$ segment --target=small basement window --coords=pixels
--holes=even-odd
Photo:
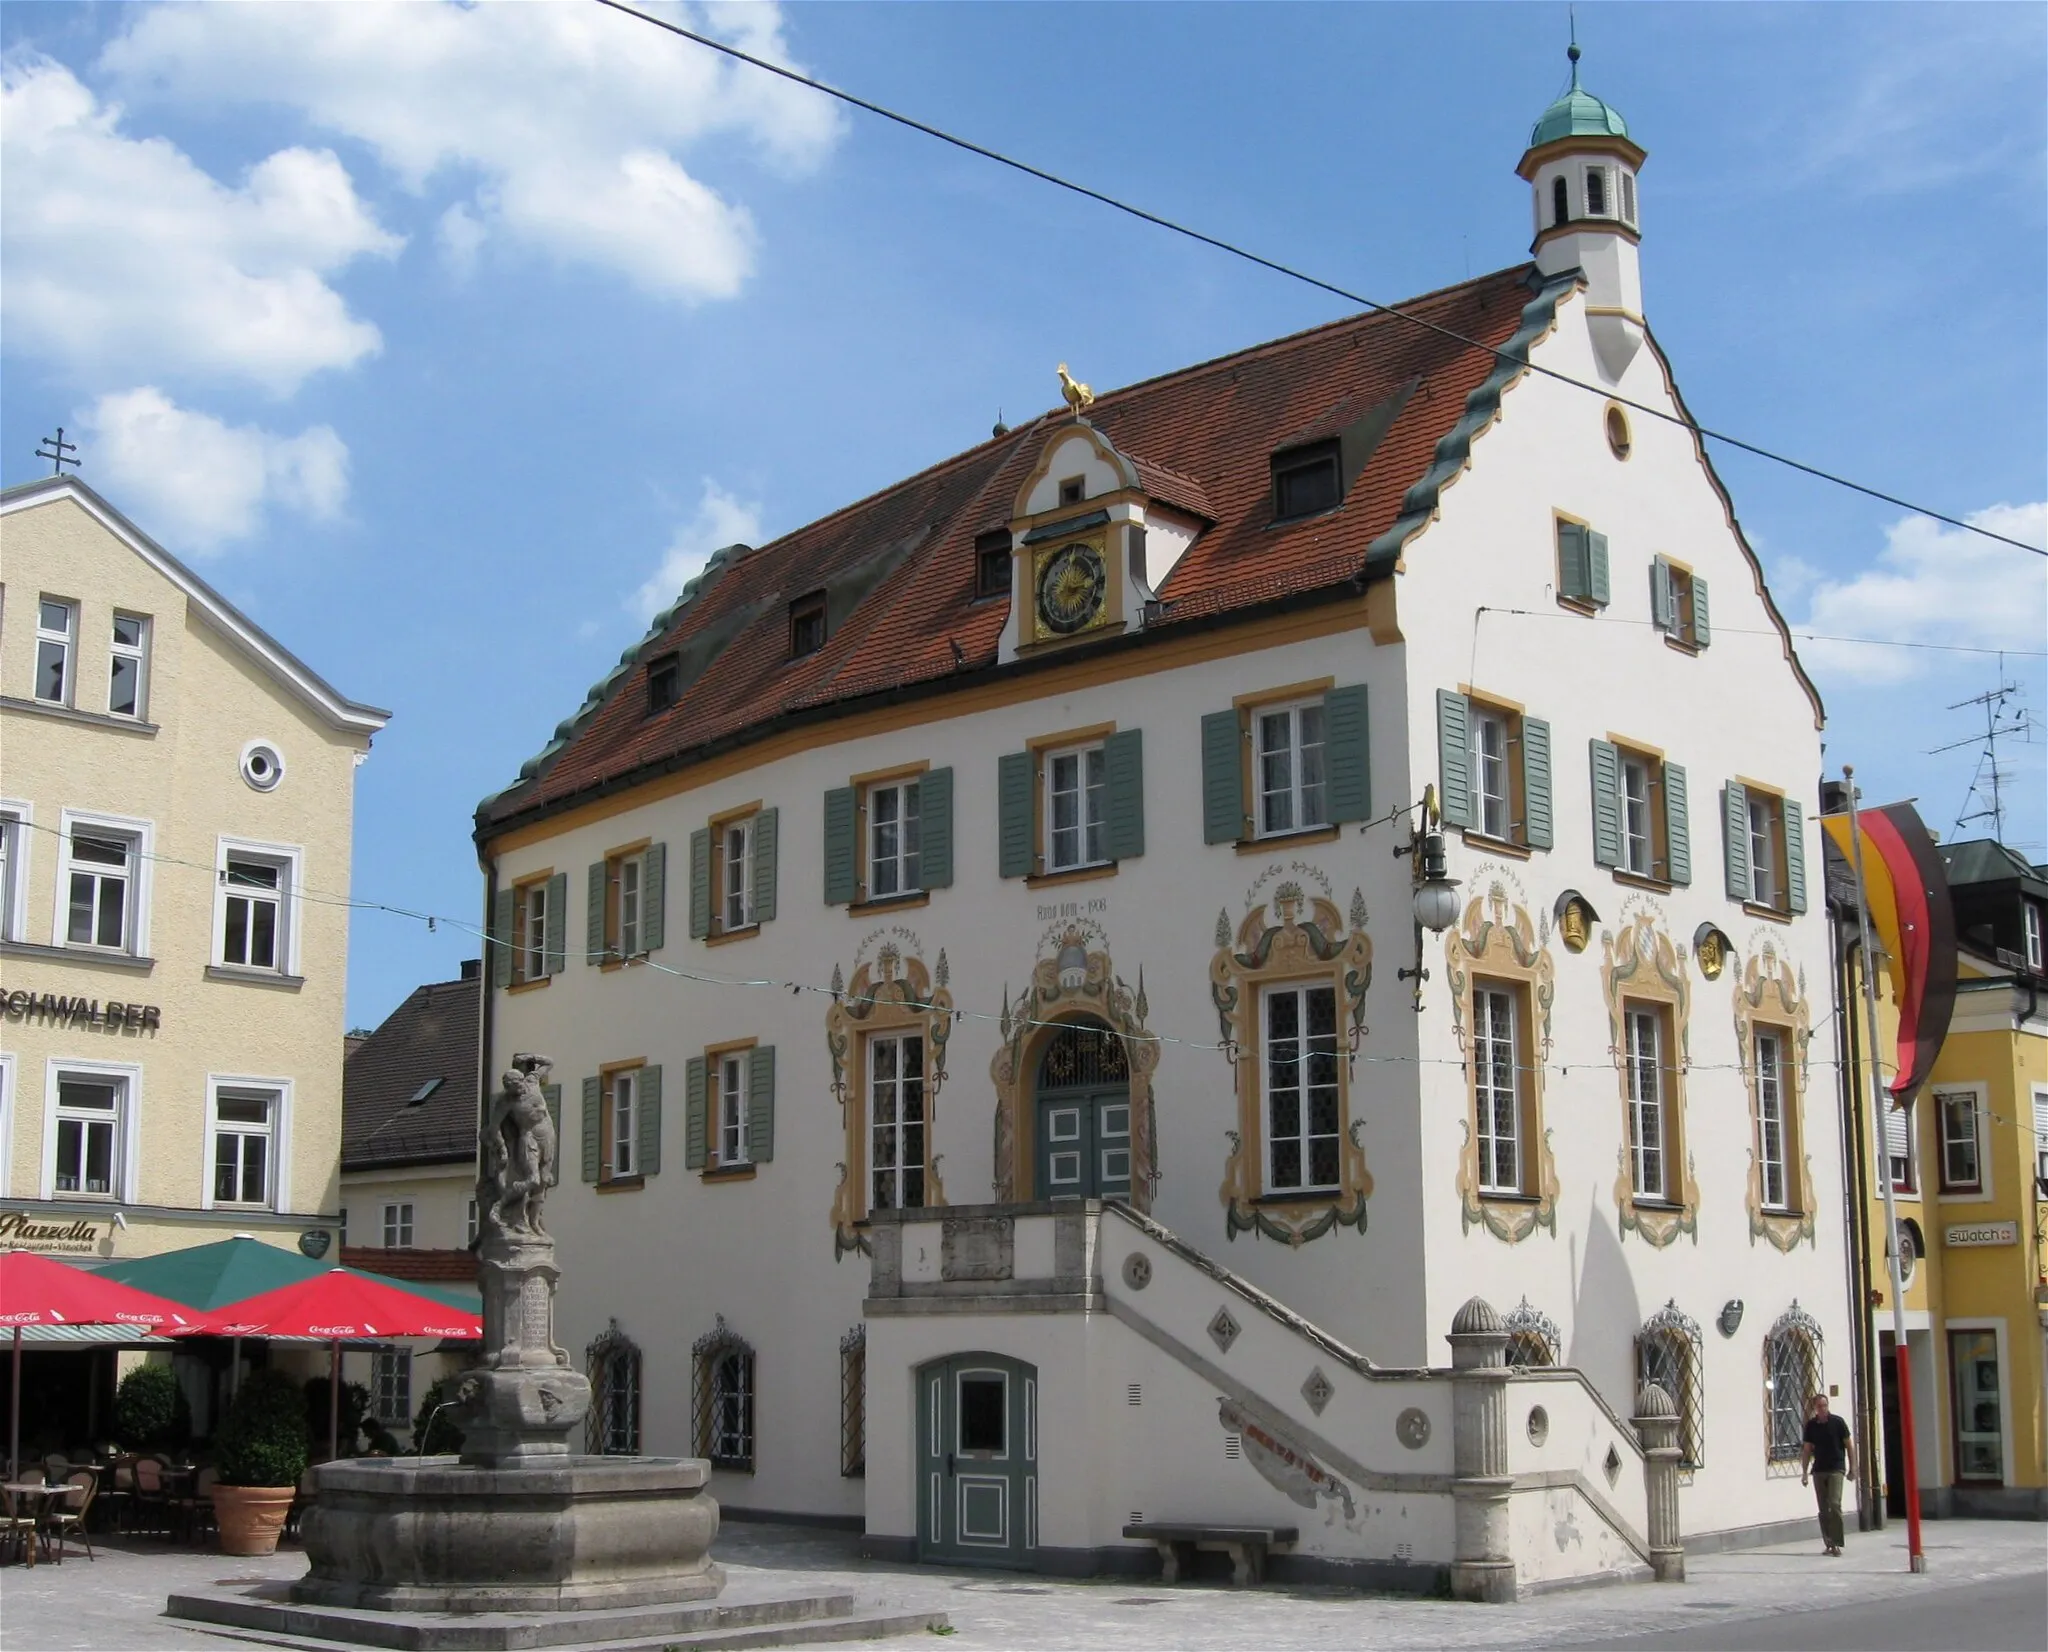
[[[789,608],[789,649],[791,658],[800,658],[822,650],[826,640],[826,605],[824,592],[818,591],[794,600]]]
[[[672,652],[650,661],[647,671],[648,713],[657,713],[675,705],[680,698],[681,680],[679,657]]]
[[[1006,596],[1010,593],[1012,546],[1010,531],[1006,527],[978,535],[975,541],[975,596],[977,600]]]
[[[1342,501],[1338,446],[1334,440],[1275,455],[1273,462],[1275,520],[1286,520],[1308,516],[1334,508]]]

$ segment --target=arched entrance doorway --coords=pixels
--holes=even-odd
[[[1130,1198],[1132,1174],[1132,1116],[1130,1070],[1123,1039],[1098,1019],[1079,1019],[1059,1025],[1041,1051],[1035,1078],[1036,1197],[1041,1200],[1069,1198]]]

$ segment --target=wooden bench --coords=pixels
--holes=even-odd
[[[1192,1570],[1194,1553],[1199,1550],[1226,1552],[1232,1560],[1234,1584],[1241,1585],[1263,1582],[1268,1548],[1293,1544],[1298,1540],[1298,1528],[1183,1525],[1148,1522],[1124,1526],[1123,1537],[1154,1543],[1162,1558],[1162,1582],[1176,1583]]]

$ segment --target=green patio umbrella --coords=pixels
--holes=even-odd
[[[333,1271],[334,1263],[312,1260],[290,1250],[245,1236],[112,1263],[95,1270],[100,1276],[193,1307],[210,1310]],[[479,1293],[398,1279],[371,1271],[348,1270],[473,1313],[481,1311]]]

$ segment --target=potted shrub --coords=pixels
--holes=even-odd
[[[219,1479],[212,1492],[223,1553],[248,1556],[272,1554],[310,1459],[304,1397],[299,1385],[281,1371],[265,1368],[246,1377],[214,1440]]]
[[[121,1443],[136,1451],[181,1445],[190,1435],[190,1406],[169,1364],[148,1362],[128,1372],[120,1382],[115,1399],[115,1427]]]

